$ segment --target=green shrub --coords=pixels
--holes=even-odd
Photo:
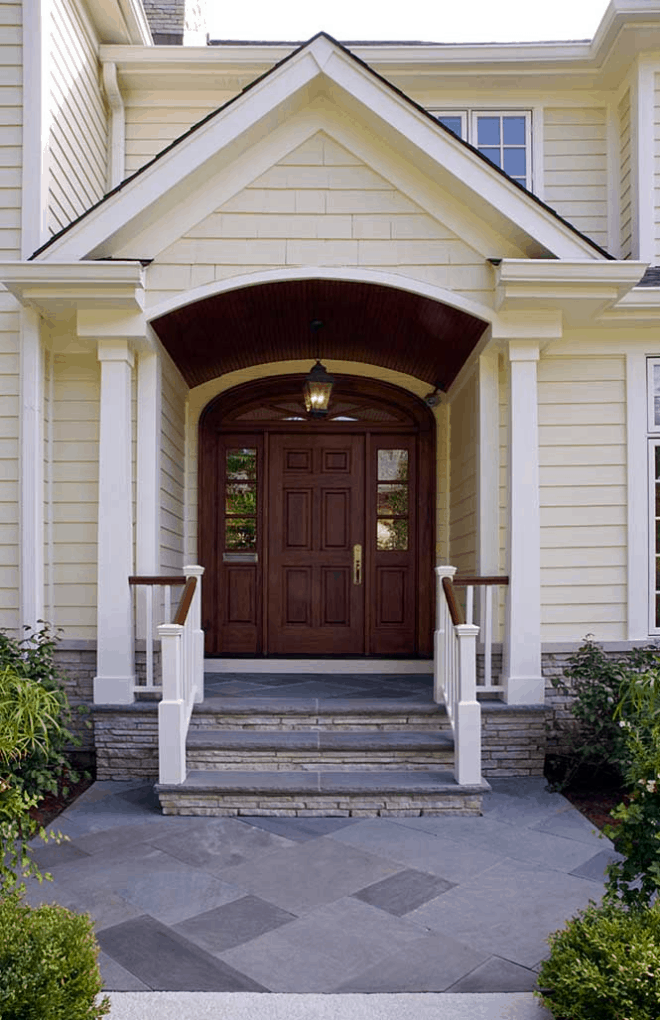
[[[626,784],[630,792],[628,801],[619,805],[611,814],[618,824],[605,827],[605,834],[612,839],[616,850],[624,859],[608,865],[608,885],[606,897],[611,902],[622,900],[627,906],[649,906],[660,891],[660,672],[657,668],[632,678],[617,710],[615,716],[626,744],[627,762],[624,772]]]
[[[96,999],[102,988],[97,958],[98,950],[90,918],[86,915],[80,915],[53,904],[31,909],[14,894],[0,901],[0,1017],[4,1020],[96,1020],[109,1012],[110,1006],[107,996],[97,1004]]]
[[[21,675],[10,665],[0,669],[0,893],[24,888],[23,880],[30,875],[41,880],[42,876],[32,857],[28,843],[29,839],[37,833],[45,839],[51,837],[31,819],[30,809],[37,804],[38,797],[15,780],[15,771],[25,757],[39,753],[47,760],[52,731],[57,727],[56,717],[61,703],[56,692],[46,689],[40,682]]]
[[[52,696],[48,717],[44,719],[45,729],[44,738],[13,763],[11,768],[12,786],[39,801],[48,793],[56,794],[60,786],[66,787],[67,780],[76,783],[80,777],[71,765],[67,755],[67,747],[80,745],[80,741],[70,729],[72,714],[67,695],[63,685],[64,675],[55,662],[54,655],[57,639],[47,624],[42,624],[39,630],[31,631],[28,627],[25,639],[18,640],[0,631],[0,676],[7,667],[14,675],[36,682]]]
[[[660,648],[652,646],[636,649],[617,659],[607,656],[599,645],[587,636],[584,645],[569,658],[565,676],[552,678],[552,685],[561,692],[573,698],[570,708],[574,721],[569,727],[559,727],[560,737],[565,746],[560,773],[553,777],[553,787],[564,790],[578,777],[587,775],[595,783],[604,780],[622,785],[625,781],[625,772],[628,761],[628,744],[614,713],[618,705],[627,693],[632,679],[660,665]]]
[[[660,1016],[660,914],[656,909],[626,910],[620,906],[608,905],[599,907],[592,904],[570,921],[564,929],[550,936],[551,953],[549,959],[543,962],[539,974],[540,995],[555,1017],[565,1020],[657,1020]]]

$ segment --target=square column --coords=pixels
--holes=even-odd
[[[544,682],[541,671],[540,596],[540,507],[539,484],[537,364],[539,357],[539,342],[530,340],[509,340],[508,345],[511,386],[510,392],[508,541],[509,573],[508,599],[504,649],[503,679],[506,702],[510,704],[544,703]]]
[[[107,340],[98,342],[98,356],[101,366],[100,428],[99,447],[98,583],[97,602],[97,675],[94,679],[94,703],[125,704],[134,701],[135,667],[132,598],[128,578],[133,572],[132,463],[131,385],[133,362],[133,354],[128,340]]]

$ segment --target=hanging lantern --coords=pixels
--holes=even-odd
[[[303,386],[304,401],[307,412],[312,418],[323,418],[328,412],[329,402],[335,379],[329,374],[318,358],[316,363],[306,377]]]

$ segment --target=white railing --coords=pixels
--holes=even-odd
[[[158,708],[159,782],[165,784],[181,784],[186,779],[186,740],[193,704],[204,699],[204,636],[201,626],[201,579],[205,569],[200,566],[184,566],[182,576],[129,577],[129,584],[145,591],[143,624],[146,640],[146,685],[140,685],[136,690],[160,692],[162,696]],[[153,627],[154,588],[164,588],[163,613],[166,621],[157,626],[157,633],[160,645],[162,683],[154,683]],[[183,592],[172,620],[171,588],[182,584]]]
[[[500,611],[499,600],[496,596],[500,587],[508,586],[509,580],[507,576],[461,576],[452,578],[453,587],[465,587],[465,624],[478,623],[480,630],[477,646],[477,691],[479,695],[499,694],[504,691],[504,686],[495,674],[493,666],[493,650],[495,643],[494,638],[499,636]],[[475,588],[478,601],[475,606]]]
[[[155,643],[154,624],[155,615],[154,608],[162,623],[172,623],[172,589],[184,588],[188,576],[184,574],[167,576],[129,576],[129,584],[135,591],[135,605],[134,609],[136,637],[139,641],[143,634],[145,645],[145,681],[135,685],[134,692],[162,693],[162,683],[156,681],[154,647]]]
[[[444,702],[454,737],[454,774],[459,785],[475,785],[481,783],[481,709],[476,697],[476,643],[479,627],[471,623],[464,623],[461,609],[456,599],[452,583],[456,568],[449,566],[436,567],[437,587],[437,623],[435,635],[434,674],[434,697],[437,702]]]

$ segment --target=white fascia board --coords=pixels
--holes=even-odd
[[[175,207],[178,191],[189,196],[194,189],[206,185],[209,177],[230,145],[244,139],[247,146],[250,129],[255,129],[276,111],[289,113],[297,98],[309,100],[315,90],[339,89],[363,108],[363,118],[378,118],[381,134],[396,148],[416,149],[420,157],[435,164],[438,183],[448,186],[467,207],[475,204],[490,207],[484,218],[495,217],[506,235],[507,222],[516,235],[525,234],[534,247],[563,259],[602,259],[594,247],[516,186],[383,81],[375,77],[326,37],[319,37],[287,63],[272,73],[140,172],[122,188],[59,237],[37,258],[41,261],[82,259],[92,254],[109,254],[107,242],[133,221],[145,225]],[[134,228],[129,233],[140,233]]]
[[[105,262],[86,262],[69,264],[55,263],[17,262],[0,264],[0,281],[21,304],[45,309],[50,306],[61,307],[63,303],[110,305],[142,311],[144,304],[144,273],[141,265],[135,263]]]
[[[640,281],[649,263],[629,260],[575,261],[567,260],[504,259],[495,267],[497,285],[510,283],[535,285],[548,283],[589,285],[593,283],[611,285],[623,288],[625,293]]]
[[[616,325],[622,325],[632,322],[651,324],[660,321],[660,288],[643,287],[633,290],[624,295],[614,308],[609,309],[599,317],[599,322]]]

